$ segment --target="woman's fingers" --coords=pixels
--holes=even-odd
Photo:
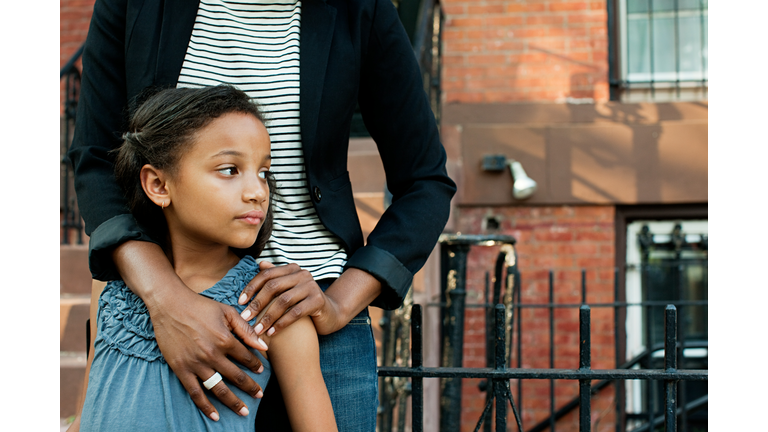
[[[217,369],[224,378],[249,394],[254,395],[258,392],[255,381],[234,364],[227,356],[246,361],[245,367],[258,371],[261,367],[261,363],[256,356],[247,356],[242,353],[248,349],[232,334],[233,330],[249,344],[257,345],[255,333],[233,308],[186,290],[173,297],[174,305],[149,309],[158,345],[168,364],[181,381],[195,403],[205,415],[211,418],[218,416],[201,387],[199,379],[207,380]],[[237,412],[245,405],[225,386],[213,393],[214,397],[223,396],[222,402]]]
[[[197,376],[192,373],[179,374],[178,371],[176,374],[182,384],[199,410],[214,421],[218,421],[220,419],[218,412],[208,399],[202,388]]]
[[[234,309],[229,309],[225,315],[231,328],[233,333],[240,338],[251,347],[262,351],[267,350],[267,345],[258,335],[252,326],[238,314]],[[242,353],[244,352],[251,356],[249,361],[241,361],[242,356],[239,358],[233,356],[238,362],[255,372],[260,372],[261,366],[261,362],[258,357],[246,349],[243,345],[238,343],[234,345],[238,352]]]
[[[308,271],[306,276],[296,277],[286,277],[269,281],[262,291],[257,294],[257,299],[260,295],[273,296],[274,301],[264,313],[256,326],[256,333],[262,333],[266,331],[269,336],[282,329],[292,324],[302,317],[313,314],[322,309],[325,303],[325,296]]]
[[[267,270],[276,267],[272,262],[262,261],[259,264],[260,271],[246,286],[243,290],[239,298],[238,303],[241,305],[245,305],[263,284],[267,279]],[[288,266],[280,266],[284,268]]]
[[[302,283],[309,281],[317,286],[309,272],[300,268],[297,264],[293,263],[276,267],[264,266],[246,287],[243,293],[249,299],[255,292],[255,296],[241,314],[242,319],[251,320],[265,310],[269,304],[270,309],[278,303],[289,303],[288,307],[283,307],[282,311],[299,300],[291,302],[295,293],[285,293]],[[261,334],[264,329],[258,328],[255,333]],[[273,305],[269,303],[274,299],[279,299]]]

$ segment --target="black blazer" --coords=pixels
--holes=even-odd
[[[383,283],[382,295],[373,303],[384,308],[397,308],[407,292],[414,273],[423,266],[446,222],[455,185],[445,172],[446,157],[423,87],[415,56],[391,0],[304,0],[302,4],[300,82],[300,123],[309,190],[321,222],[341,239],[349,256],[347,266],[367,271]],[[126,104],[147,86],[176,86],[196,16],[198,3],[190,0],[97,0],[83,55],[83,72],[74,141],[68,155],[74,166],[78,202],[90,240],[90,267],[94,278],[104,280],[119,278],[108,252],[117,245],[129,239],[150,240],[129,213],[123,196],[113,177],[114,155],[108,152],[120,145],[120,133],[126,129]],[[367,127],[376,143],[384,165],[388,189],[393,193],[392,203],[364,244],[347,169],[347,155],[351,117],[358,101]]]

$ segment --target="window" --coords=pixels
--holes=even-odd
[[[615,11],[608,10],[612,19],[609,23],[609,31],[613,38],[611,42],[611,76],[612,98],[628,102],[651,101],[657,102],[708,99],[708,0],[616,0],[610,7],[617,6]]]
[[[626,344],[627,358],[641,358],[638,365],[644,368],[659,369],[664,368],[664,304],[676,304],[678,316],[678,342],[683,346],[678,355],[678,367],[686,369],[708,369],[708,325],[706,300],[708,296],[708,224],[706,219],[680,220],[650,220],[634,220],[626,226],[626,264],[625,268],[626,300],[631,304],[646,302],[644,306],[628,306],[626,314]],[[627,417],[629,429],[644,424],[649,418],[663,417],[663,384],[631,380],[626,386]],[[680,406],[689,408],[680,420],[690,430],[707,430],[707,382],[684,382],[678,388]]]

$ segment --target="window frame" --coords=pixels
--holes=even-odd
[[[680,56],[676,58],[678,71],[670,72],[677,79],[665,80],[654,80],[654,76],[649,73],[650,81],[637,81],[633,82],[628,80],[628,50],[627,21],[626,0],[607,0],[608,29],[609,95],[610,100],[626,102],[665,102],[706,100],[708,96],[708,55],[704,54],[701,59],[706,58],[707,69],[703,74],[703,79],[681,79],[679,70]],[[706,9],[699,9],[707,23],[707,35],[708,33],[708,3]],[[670,12],[679,18],[680,10]],[[651,46],[650,51],[652,56],[653,50]],[[707,37],[707,52],[709,42]],[[652,4],[653,0],[647,0]]]

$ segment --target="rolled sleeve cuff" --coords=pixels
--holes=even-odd
[[[89,266],[93,279],[104,281],[116,280],[121,278],[114,264],[111,254],[115,247],[129,240],[147,241],[157,243],[154,239],[149,237],[131,214],[121,214],[110,219],[100,225],[95,229],[90,237],[89,248]]]
[[[413,281],[413,275],[395,256],[384,250],[374,246],[368,245],[356,251],[346,264],[346,268],[356,268],[367,272],[377,278],[382,284],[382,293],[370,304],[387,310],[396,309],[401,305]]]

